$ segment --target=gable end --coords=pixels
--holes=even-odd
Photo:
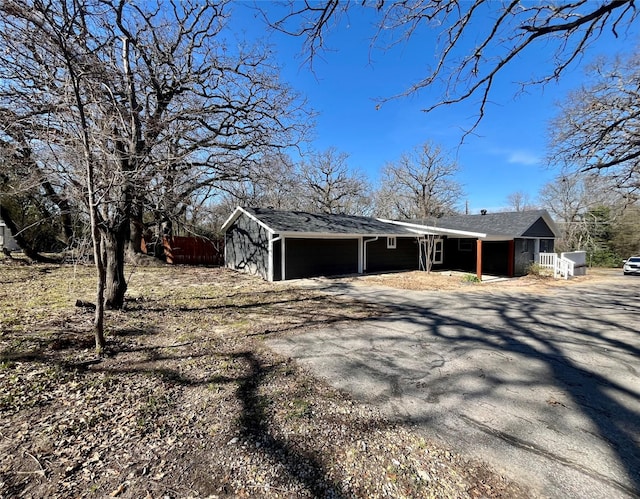
[[[537,221],[532,224],[522,235],[522,237],[548,238],[555,238],[555,234],[549,226],[541,216]]]

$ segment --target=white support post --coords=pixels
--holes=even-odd
[[[275,278],[274,273],[274,268],[275,264],[274,257],[274,243],[283,239],[281,237],[269,238],[268,257],[268,281],[273,282],[274,278]]]
[[[286,280],[286,268],[285,264],[286,260],[286,238],[282,235],[281,242],[281,280],[284,281]]]

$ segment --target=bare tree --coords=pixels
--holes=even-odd
[[[397,162],[387,164],[384,168],[381,186],[375,194],[375,212],[377,216],[395,219],[418,219],[421,223],[436,226],[438,217],[454,212],[463,195],[462,187],[455,179],[458,169],[457,163],[446,156],[440,146],[427,142],[408,153],[403,154]],[[421,268],[427,272],[431,271],[433,260],[439,239],[433,235],[425,235],[419,244]]]
[[[561,236],[555,249],[563,251],[582,250],[590,246],[593,238],[591,233],[594,227],[594,218],[591,214],[595,213],[600,207],[608,207],[610,216],[615,220],[616,216],[623,210],[624,200],[611,186],[595,175],[583,173],[563,173],[542,187],[539,196],[541,204],[550,212],[561,231]]]
[[[238,205],[260,207],[270,207],[283,210],[299,210],[303,208],[304,202],[302,198],[302,181],[296,166],[290,158],[284,154],[277,154],[264,157],[253,171],[242,181],[228,181],[221,184],[220,189],[224,191],[218,204],[222,205],[228,214]]]
[[[555,162],[559,159],[575,170],[596,172],[607,177],[604,181],[616,188],[626,192],[630,197],[636,197],[640,191],[640,97],[640,89],[638,88],[640,55],[636,54],[625,61],[618,58],[613,61],[602,59],[591,67],[589,73],[592,77],[592,82],[573,92],[561,106],[558,116],[551,125],[550,161]]]
[[[521,191],[517,191],[512,193],[507,196],[508,209],[518,212],[530,210],[535,208],[535,204],[532,202],[528,193]]]
[[[368,9],[375,12],[377,19],[372,36],[372,49],[379,47],[384,49],[431,31],[437,40],[435,61],[425,71],[424,77],[408,86],[399,96],[413,95],[423,89],[435,87],[441,96],[424,107],[426,111],[470,99],[479,102],[478,116],[472,128],[476,126],[484,115],[493,87],[501,72],[520,56],[540,49],[554,58],[554,67],[547,73],[534,74],[529,80],[521,82],[522,86],[541,84],[558,79],[573,64],[581,58],[590,45],[607,30],[617,37],[636,20],[638,14],[633,0],[578,0],[571,2],[544,1],[540,2],[503,1],[487,3],[483,0],[418,0],[406,2],[386,1],[324,0],[316,2],[300,2],[289,0],[287,10],[272,14],[266,9],[264,13],[270,25],[283,32],[302,37],[304,41],[304,51],[311,60],[328,45],[329,32],[339,27],[343,16],[349,18],[349,23],[359,22],[357,9]]]
[[[383,217],[412,219],[417,218],[426,220],[436,218],[453,212],[463,195],[462,187],[455,179],[458,169],[457,163],[446,156],[441,147],[430,142],[426,142],[409,153],[403,154],[398,161],[386,165],[383,170],[383,175],[380,189],[376,194],[376,214]]]
[[[627,207],[616,221],[613,228],[613,235],[611,243],[617,254],[624,258],[635,255],[640,255],[640,228],[637,221],[640,220],[640,202]]]
[[[357,171],[350,169],[347,163],[348,157],[347,153],[340,153],[334,148],[330,148],[322,152],[311,154],[308,160],[302,162],[300,166],[300,178],[305,209],[325,213],[347,213],[357,215],[365,215],[369,205],[367,194],[369,190],[369,185],[364,175]]]
[[[34,153],[33,160],[53,185],[61,186],[58,194],[84,203],[91,219],[98,280],[96,322],[96,348],[103,348],[101,306],[122,307],[127,286],[124,271],[124,255],[130,236],[131,218],[147,209],[161,210],[172,216],[182,211],[186,199],[224,179],[241,177],[267,150],[295,145],[304,131],[301,102],[278,78],[278,71],[267,62],[268,52],[261,47],[227,50],[220,38],[227,18],[225,2],[161,1],[153,3],[121,0],[9,1],[0,2],[0,114],[3,129],[12,127],[8,119],[21,124]]]

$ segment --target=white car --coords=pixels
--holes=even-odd
[[[623,267],[623,271],[624,275],[629,275],[631,274],[640,275],[640,256],[631,257],[625,261]]]

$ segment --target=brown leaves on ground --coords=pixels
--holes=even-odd
[[[289,360],[274,354],[261,341],[269,335],[300,334],[304,329],[385,313],[384,308],[346,301],[287,284],[273,284],[223,269],[184,267],[129,267],[129,291],[125,310],[107,315],[108,355],[100,360],[94,356],[91,328],[93,313],[74,307],[75,300],[92,300],[93,269],[86,266],[3,266],[0,297],[0,497],[401,497],[518,497],[523,491],[485,468],[426,441],[399,422],[389,421],[374,408],[355,402],[316,379]]]
[[[385,286],[400,289],[430,291],[481,292],[485,293],[508,292],[523,292],[542,293],[566,286],[580,285],[586,282],[593,282],[609,278],[621,272],[614,269],[589,269],[588,274],[566,280],[561,278],[555,279],[550,275],[529,275],[513,278],[508,278],[492,276],[484,276],[482,282],[477,282],[474,274],[456,271],[434,271],[429,273],[422,271],[374,274],[361,276],[351,276],[331,280],[348,282],[355,285],[368,286]]]

